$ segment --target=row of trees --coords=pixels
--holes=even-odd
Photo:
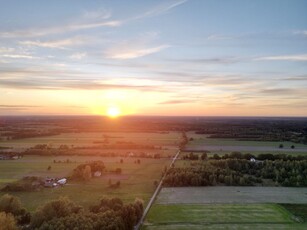
[[[0,198],[0,219],[1,227],[6,226],[4,229],[9,230],[14,230],[21,229],[30,230],[34,229],[41,230],[56,230],[76,229],[89,230],[98,229],[115,230],[132,230],[133,228],[141,218],[143,211],[143,201],[136,199],[134,203],[124,204],[119,198],[102,198],[98,204],[86,209],[76,204],[67,198],[62,197],[57,200],[51,201],[40,207],[34,212],[32,216],[22,207],[18,198],[10,195],[5,195]]]
[[[196,164],[192,167],[180,168],[173,168],[168,171],[163,185],[170,186],[214,186],[219,184],[228,185],[238,185],[242,186],[249,185],[256,185],[263,182],[263,179],[269,179],[277,185],[286,186],[307,186],[307,160],[295,161],[274,160],[276,161],[267,160],[260,162],[250,162],[249,160],[241,159],[225,159],[221,160],[210,160]]]
[[[226,154],[222,156],[221,156],[217,154],[212,155],[214,156],[208,157],[207,153],[210,151],[206,151],[201,154],[198,154],[191,152],[187,154],[183,155],[182,159],[187,160],[200,160],[213,159],[217,160],[224,159],[244,159],[249,160],[252,158],[256,159],[260,161],[269,160],[275,160],[294,161],[307,160],[307,156],[303,155],[293,156],[294,155],[283,154],[279,154],[263,153],[259,154],[256,156],[252,154],[248,153],[243,153],[236,151],[229,153],[231,154]]]

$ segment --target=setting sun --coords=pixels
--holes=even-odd
[[[120,114],[121,113],[119,108],[117,107],[109,107],[107,110],[107,115],[110,117],[114,118],[119,116]]]

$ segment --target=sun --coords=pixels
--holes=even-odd
[[[112,118],[114,118],[118,117],[121,113],[120,109],[118,107],[112,106],[114,107],[109,107],[107,110],[107,115]]]

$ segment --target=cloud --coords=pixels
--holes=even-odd
[[[148,33],[143,33],[139,35],[135,38],[125,41],[119,42],[115,42],[113,46],[107,49],[104,53],[104,54],[106,58],[115,59],[132,59],[145,56],[148,55],[159,52],[171,46],[165,44],[159,45],[154,45],[152,42],[158,38],[158,33],[154,32],[146,32]]]
[[[215,57],[213,58],[207,58],[183,59],[171,59],[170,61],[176,62],[187,63],[205,64],[229,64],[241,62],[249,60],[247,58],[229,57]]]
[[[83,15],[84,18],[89,19],[103,19],[105,20],[111,18],[112,14],[110,10],[104,9],[97,9],[99,10],[89,11],[85,11]]]
[[[302,97],[306,97],[307,95],[307,90],[304,88],[272,88],[270,89],[264,89],[259,91],[260,94],[273,96],[277,96],[280,98],[292,98],[296,100],[300,99]]]
[[[194,103],[196,101],[194,100],[167,100],[169,101],[164,101],[157,104],[165,105],[176,104]]]
[[[160,86],[140,84],[113,84],[103,80],[86,78],[80,79],[68,79],[58,75],[61,73],[57,73],[58,78],[54,77],[56,72],[50,73],[53,77],[47,77],[46,71],[32,71],[32,74],[22,74],[22,72],[16,72],[11,73],[12,77],[7,77],[0,80],[0,86],[8,88],[17,89],[26,89],[33,90],[37,89],[42,90],[75,90],[73,89],[82,90],[99,90],[118,89],[127,90],[150,91],[164,92],[166,89]],[[33,75],[37,75],[39,77],[33,77]],[[18,76],[21,74],[23,76]]]
[[[30,108],[37,107],[41,107],[43,106],[31,105],[0,105],[0,108]]]
[[[167,45],[159,45],[161,46],[151,47],[143,47],[135,48],[127,46],[128,47],[122,48],[114,48],[109,50],[105,52],[105,54],[107,58],[116,59],[132,59],[141,57],[155,53],[162,51],[164,49],[170,47]]]
[[[72,38],[64,39],[60,40],[42,41],[37,40],[35,41],[23,41],[19,42],[20,44],[28,46],[35,46],[39,47],[52,48],[65,49],[65,47],[69,46],[73,46],[80,45],[85,43],[87,39],[80,37],[74,37]]]
[[[293,81],[307,81],[307,75],[305,75],[301,76],[289,77],[284,79],[282,80]]]
[[[69,58],[77,60],[80,60],[86,57],[88,55],[84,52],[78,52],[80,53],[75,53],[69,56]]]
[[[21,111],[28,110],[34,108],[40,108],[44,106],[30,105],[0,105],[0,111]]]
[[[274,56],[270,56],[262,57],[254,59],[254,60],[259,61],[267,61],[265,60],[272,61],[307,61],[307,54],[298,54],[296,55],[284,55]]]
[[[172,1],[168,2],[158,5],[147,11],[142,14],[139,15],[135,17],[129,20],[136,20],[145,18],[152,17],[165,13],[166,13],[174,8],[183,4],[189,0],[178,0],[176,1]]]
[[[41,58],[29,55],[13,54],[2,54],[4,55],[0,55],[0,57],[6,58],[17,59],[39,59]]]
[[[307,37],[307,30],[302,30],[298,31],[294,31],[294,34],[298,35],[302,35],[306,37]]]
[[[32,28],[20,30],[14,30],[10,31],[0,32],[0,37],[5,38],[16,38],[35,37],[39,37],[48,35],[55,34],[84,30],[102,27],[116,27],[121,25],[122,23],[121,21],[113,20],[105,20],[101,21],[93,22],[74,23],[66,24],[59,26],[53,26],[42,28]]]

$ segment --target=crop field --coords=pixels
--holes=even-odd
[[[140,164],[135,163],[136,158],[104,157],[82,156],[59,156],[55,157],[51,156],[26,156],[18,160],[12,160],[0,161],[0,187],[2,187],[7,183],[17,180],[25,176],[58,177],[65,177],[69,176],[73,169],[79,164],[94,160],[102,160],[105,164],[107,170],[113,170],[117,168],[122,168],[122,174],[104,173],[100,178],[92,178],[88,183],[73,181],[69,181],[64,187],[50,188],[46,188],[40,191],[30,192],[11,192],[9,193],[20,198],[25,207],[31,211],[35,210],[36,207],[60,196],[67,196],[77,203],[86,206],[97,203],[100,198],[104,196],[121,198],[125,202],[134,201],[135,197],[140,198],[147,202],[155,189],[153,182],[160,179],[162,170],[169,165],[170,160],[166,158],[160,159],[140,158]],[[109,179],[114,183],[120,180],[120,187],[115,189],[109,188]],[[73,163],[53,163],[54,160],[64,162],[67,158]],[[48,166],[51,166],[51,171],[47,170]],[[123,163],[120,163],[120,159],[123,159]],[[0,196],[4,194],[4,192],[0,192]]]
[[[137,144],[148,145],[152,145],[168,147],[173,147],[177,145],[180,137],[180,133],[176,132],[162,133],[156,133],[144,132],[140,133],[128,132],[98,132],[96,133],[66,133],[58,135],[43,137],[29,138],[13,140],[4,141],[0,141],[0,146],[5,147],[11,147],[15,149],[23,149],[27,148],[32,147],[38,144],[47,144],[53,147],[58,147],[61,145],[68,145],[69,147],[92,146],[101,144],[101,142],[106,140],[106,135],[109,144],[114,144],[118,142],[132,142]]]
[[[307,204],[307,191],[305,187],[300,188],[288,187],[250,187],[228,186],[217,186],[213,187],[177,187],[163,188],[160,193],[157,199],[156,204],[210,204],[212,203],[216,204],[221,203],[219,204],[245,203],[243,204],[252,203],[286,203]]]
[[[207,145],[217,145],[238,146],[261,146],[274,147],[278,147],[280,143],[284,145],[284,147],[290,147],[291,145],[295,145],[295,147],[307,147],[307,145],[292,142],[288,142],[284,141],[285,142],[266,141],[242,141],[229,138],[209,138],[208,139],[209,135],[203,134],[196,134],[193,132],[188,132],[187,134],[188,138],[193,138],[194,140],[189,142],[190,145],[198,145],[202,144]]]
[[[233,139],[217,138],[208,138],[209,135],[197,134],[190,132],[187,134],[188,138],[193,138],[193,140],[189,142],[186,148],[191,151],[200,151],[204,150],[213,151],[217,151],[221,152],[228,151],[228,152],[233,151],[238,151],[242,152],[246,151],[253,152],[271,152],[290,153],[294,153],[303,152],[307,153],[307,145],[290,142],[283,142],[261,141],[241,141]],[[283,144],[284,148],[279,148],[279,144]],[[294,149],[290,149],[293,144],[295,147]]]
[[[291,213],[279,205],[273,204],[250,204],[246,205],[242,204],[218,204],[196,205],[184,205],[180,204],[166,205],[157,204],[152,207],[147,218],[143,228],[147,230],[168,229],[189,229],[193,230],[204,229],[279,229],[305,229],[307,225],[296,222]]]

